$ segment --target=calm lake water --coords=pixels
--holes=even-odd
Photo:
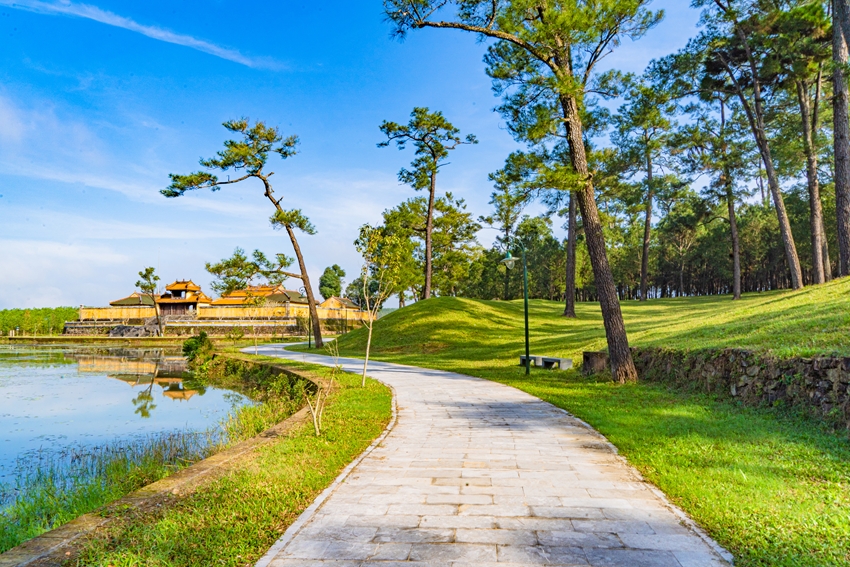
[[[68,447],[89,446],[176,431],[203,431],[215,425],[240,406],[253,403],[240,393],[194,384],[185,373],[185,363],[181,357],[160,349],[121,349],[15,346],[0,345],[0,484],[13,482],[17,463],[31,454],[62,450]]]

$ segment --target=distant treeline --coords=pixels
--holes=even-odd
[[[78,309],[71,307],[59,307],[54,308],[10,309],[0,310],[0,334],[7,337],[10,330],[18,329],[18,333],[24,335],[44,335],[61,334],[66,321],[77,321],[79,317]]]

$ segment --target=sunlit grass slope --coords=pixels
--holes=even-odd
[[[700,394],[672,391],[661,385],[641,383],[622,386],[604,379],[585,379],[576,372],[556,372],[534,369],[528,378],[518,364],[518,355],[523,352],[522,301],[506,302],[443,298],[418,303],[388,315],[375,324],[372,356],[377,359],[454,371],[506,383],[572,412],[605,434],[628,460],[735,555],[737,566],[850,566],[850,444],[845,433],[831,433],[823,425],[782,409],[749,408]],[[803,291],[751,294],[734,303],[729,297],[689,298],[622,304],[631,345],[680,348],[743,347],[788,356],[837,353],[850,356],[850,278]],[[563,319],[561,304],[534,300],[531,304],[531,349],[534,354],[567,356],[580,360],[581,351],[605,349],[604,332],[598,305],[578,304],[578,320]],[[340,338],[340,354],[362,356],[366,335],[362,329]]]
[[[686,349],[713,347],[739,347],[771,351],[780,356],[839,353],[850,356],[850,277],[824,285],[803,290],[744,295],[740,301],[732,301],[729,296],[667,299],[645,302],[623,302],[622,307],[630,342],[634,346],[661,346]],[[373,346],[373,353],[383,359],[414,363],[424,356],[434,366],[448,365],[454,368],[486,368],[495,365],[514,365],[523,350],[523,307],[521,301],[500,302],[455,298],[439,298],[417,303],[392,313],[376,322]],[[577,305],[577,319],[562,318],[563,305],[555,302],[534,300],[530,302],[530,348],[534,354],[567,356],[579,359],[583,350],[603,350],[606,346],[599,304],[581,303]],[[340,338],[340,348],[352,354],[364,350],[366,334],[361,330]]]

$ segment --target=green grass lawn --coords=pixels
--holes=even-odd
[[[702,525],[717,540],[735,554],[738,566],[850,566],[850,444],[845,433],[834,434],[817,422],[775,409],[756,409],[694,393],[677,392],[654,384],[622,385],[580,377],[579,373],[534,370],[528,379],[518,365],[518,355],[524,351],[522,329],[522,302],[481,301],[455,298],[442,298],[421,302],[389,314],[376,323],[372,355],[375,359],[449,370],[502,382],[530,393],[567,410],[590,423],[609,438],[629,461]],[[740,347],[772,352],[780,356],[802,356],[832,352],[850,357],[850,278],[802,291],[749,294],[736,303],[728,297],[686,298],[622,304],[631,345],[679,348]],[[606,348],[599,306],[595,304],[578,304],[576,320],[563,319],[560,303],[531,301],[531,353],[579,358],[582,351]],[[362,356],[366,333],[361,329],[339,339],[341,355]]]
[[[359,375],[337,374],[338,386],[325,412],[323,436],[315,437],[311,424],[306,424],[289,436],[258,450],[255,456],[232,471],[158,512],[135,515],[130,510],[124,519],[90,542],[73,564],[87,566],[140,567],[217,565],[234,567],[254,564],[325,487],[384,430],[391,416],[391,394],[388,388],[370,379],[362,389]],[[266,360],[298,370],[329,376],[330,369],[263,357],[251,357],[256,360]]]

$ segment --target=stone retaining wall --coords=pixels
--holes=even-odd
[[[832,424],[850,430],[850,357],[832,357],[824,356],[784,359],[740,349],[711,349],[691,351],[641,347],[632,349],[635,363],[641,380],[670,384],[680,388],[701,391],[732,399],[737,399],[748,405],[786,405],[804,408]]]

